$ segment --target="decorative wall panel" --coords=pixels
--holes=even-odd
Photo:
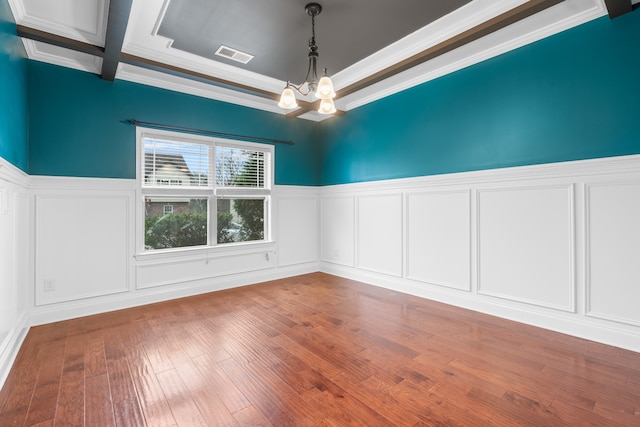
[[[193,256],[183,260],[177,259],[169,261],[153,262],[142,262],[137,266],[136,279],[136,289],[143,289],[176,284],[183,284],[198,280],[209,279],[241,273],[245,273],[274,267],[273,253],[269,251],[256,251],[256,252],[222,256],[215,256],[198,258]]]
[[[478,288],[480,293],[567,311],[574,311],[574,253],[573,186],[526,187],[483,190],[478,193]]]
[[[74,300],[127,291],[129,287],[130,242],[133,238],[133,230],[130,226],[130,212],[131,197],[127,195],[92,194],[83,192],[70,192],[59,194],[44,194],[36,196],[36,264],[35,301],[37,305]]]
[[[318,197],[310,198],[284,198],[280,197],[277,201],[277,212],[274,217],[277,223],[278,265],[284,266],[312,262],[316,263],[318,259],[319,242],[318,235]]]
[[[355,245],[355,217],[354,198],[349,196],[341,196],[337,197],[330,197],[321,199],[321,223],[320,227],[321,231],[321,256],[323,261],[353,267],[355,263],[355,257],[354,253]]]
[[[414,280],[462,290],[469,291],[471,286],[470,209],[470,191],[447,191],[424,193],[408,193],[407,198],[407,278]]]
[[[17,220],[14,199],[14,193],[11,187],[4,180],[0,180],[0,297],[0,340],[0,350],[4,347],[11,334],[12,330],[15,326],[15,321],[17,317],[17,300],[16,296],[17,292],[16,267],[16,240],[14,232],[15,225]]]
[[[370,195],[358,197],[357,230],[357,246],[358,262],[357,267],[366,270],[398,277],[402,276],[402,255],[403,233],[402,194],[384,194],[382,195]]]

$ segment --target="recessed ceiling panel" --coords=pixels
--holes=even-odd
[[[305,11],[306,2],[281,0],[269,1],[241,0],[228,1],[218,0],[171,0],[157,34],[173,40],[173,48],[218,61],[281,80],[290,80],[296,83],[301,83],[307,72],[308,45],[312,29],[311,17]],[[315,31],[319,54],[318,72],[327,67],[329,74],[335,74],[374,53],[466,4],[472,0],[352,0],[348,1],[326,0],[320,2],[323,11],[316,18]],[[215,52],[222,45],[253,55],[251,62],[245,65],[215,56]]]

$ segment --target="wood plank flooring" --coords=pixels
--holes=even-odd
[[[0,396],[0,426],[291,426],[640,426],[640,354],[619,349],[319,273],[35,327],[28,334]]]

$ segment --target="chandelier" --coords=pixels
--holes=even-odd
[[[285,109],[293,109],[298,107],[295,95],[294,90],[303,96],[308,96],[311,92],[315,92],[315,97],[321,100],[318,112],[321,114],[334,114],[336,110],[333,99],[336,95],[333,88],[333,84],[327,73],[327,69],[323,68],[323,75],[318,81],[317,69],[318,47],[315,41],[315,17],[321,13],[322,9],[321,5],[316,3],[310,3],[305,6],[306,13],[311,16],[312,22],[312,35],[309,41],[308,66],[307,73],[303,82],[297,86],[288,81],[281,95],[278,106]]]

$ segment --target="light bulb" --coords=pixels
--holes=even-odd
[[[337,111],[334,104],[333,100],[329,98],[330,99],[322,99],[320,105],[318,112],[321,114],[332,114],[336,112]]]
[[[323,99],[331,99],[337,95],[334,91],[332,82],[329,77],[325,75],[319,81],[317,89],[315,93],[316,98]]]
[[[293,90],[287,86],[283,91],[281,95],[280,101],[278,104],[279,107],[286,109],[293,109],[298,107],[298,106]]]

